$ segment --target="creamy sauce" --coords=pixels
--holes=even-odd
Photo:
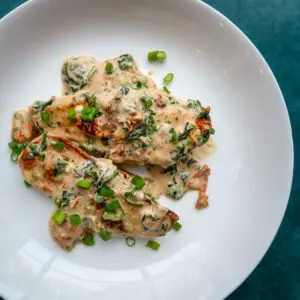
[[[152,178],[154,178],[155,182],[155,184],[154,189],[156,194],[161,195],[167,195],[168,184],[172,179],[172,175],[170,175],[164,174],[164,170],[162,167],[158,166],[152,166],[148,168],[147,169]]]
[[[44,136],[36,139],[24,150],[19,160],[19,164],[25,180],[34,187],[52,198],[59,208],[59,213],[64,215],[64,220],[60,223],[52,217],[49,223],[50,232],[57,243],[65,250],[70,250],[79,242],[83,240],[87,233],[96,234],[103,230],[108,230],[112,236],[124,236],[150,238],[166,234],[172,227],[178,218],[176,214],[160,205],[152,193],[154,189],[153,181],[140,178],[143,183],[139,188],[133,181],[134,176],[117,169],[110,160],[101,158],[91,159],[82,151],[71,143],[60,138],[52,136]],[[74,225],[68,217],[76,215],[82,221],[78,224]],[[84,188],[77,184],[82,181],[90,185]],[[111,208],[112,202],[117,203],[118,207]],[[131,196],[125,196],[125,192],[132,192]],[[57,141],[61,143],[59,150],[56,145]]]
[[[62,69],[63,91],[64,96],[56,99],[42,110],[35,104],[29,109],[31,118],[36,129],[41,128],[51,134],[72,140],[83,149],[89,152],[94,156],[105,156],[117,164],[156,165],[164,169],[164,173],[155,168],[151,171],[159,193],[168,195],[175,199],[180,199],[188,189],[206,190],[208,176],[207,166],[201,164],[202,160],[215,151],[215,147],[210,137],[213,131],[209,114],[209,108],[205,108],[198,102],[177,98],[158,89],[152,79],[140,72],[134,59],[129,55],[124,55],[119,57],[103,61],[87,56],[70,58],[65,61]],[[92,109],[98,110],[91,120],[87,121],[82,117],[84,110]],[[70,108],[76,109],[74,117],[71,121],[68,115]],[[15,121],[14,126],[16,131],[23,131]],[[42,113],[49,115],[49,121],[44,119]],[[109,63],[112,70],[106,71]]]

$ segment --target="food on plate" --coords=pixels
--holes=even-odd
[[[56,242],[65,250],[71,250],[79,241],[86,244],[93,243],[95,235],[99,234],[102,239],[106,240],[116,236],[151,238],[164,235],[172,228],[179,218],[175,213],[159,204],[153,191],[153,181],[129,173],[117,168],[110,160],[102,158],[92,158],[82,150],[76,147],[68,140],[55,136],[51,136],[44,133],[27,145],[20,155],[18,162],[25,180],[28,184],[52,198],[57,207],[49,222],[50,232]]]
[[[181,228],[176,214],[158,203],[158,197],[163,194],[177,200],[183,197],[187,190],[197,190],[199,194],[196,204],[197,209],[208,207],[208,197],[206,192],[211,169],[201,161],[215,149],[211,136],[215,133],[210,116],[210,107],[204,107],[198,100],[184,99],[172,96],[168,88],[174,77],[174,73],[168,73],[163,79],[163,89],[158,88],[153,80],[140,71],[134,58],[128,53],[111,59],[101,60],[88,56],[70,57],[64,61],[61,74],[63,85],[62,96],[52,97],[46,101],[36,101],[30,107],[16,111],[13,116],[12,141],[8,144],[12,151],[11,160],[19,163],[25,184],[45,193],[53,199],[57,207],[49,222],[50,231],[55,241],[65,250],[70,250],[79,242],[89,245],[94,245],[96,233],[105,241],[116,236],[125,236],[127,245],[131,247],[135,244],[135,237],[152,238],[166,234],[171,228],[178,232]],[[152,178],[143,178],[124,171],[124,164],[139,165],[146,166]],[[149,51],[148,61],[164,61],[167,57],[165,51]],[[157,241],[149,240],[146,246],[157,251],[160,245]]]
[[[117,164],[156,165],[160,166],[163,173],[171,176],[166,184],[162,187],[161,192],[170,196],[175,199],[180,199],[189,188],[202,190],[201,197],[203,203],[210,168],[201,164],[198,158],[212,149],[210,137],[214,132],[211,122],[209,107],[205,107],[198,101],[177,98],[157,88],[153,80],[140,72],[135,61],[131,55],[128,54],[104,61],[99,61],[92,57],[75,57],[67,59],[62,66],[63,92],[66,96],[60,97],[54,97],[45,102],[37,101],[29,108],[15,114],[13,129],[13,139],[17,142],[27,141],[44,132],[59,136],[76,142],[80,147],[94,156],[107,157]],[[174,76],[171,72],[164,79],[165,83],[170,83]]]

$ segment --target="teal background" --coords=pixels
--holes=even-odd
[[[285,98],[292,123],[295,153],[299,150],[300,144],[300,120],[299,116],[300,110],[300,103],[299,99],[300,89],[300,0],[206,0],[206,2],[221,12],[236,24],[254,43],[265,58],[276,76]],[[300,162],[296,155],[293,187],[287,211],[279,231],[271,247],[257,268],[241,286],[225,300],[275,300],[279,299],[290,300],[300,300],[300,184],[299,180]],[[25,1],[19,0],[0,0],[0,18],[8,12]]]

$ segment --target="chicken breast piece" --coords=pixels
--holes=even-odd
[[[25,180],[38,190],[51,197],[58,207],[49,222],[50,232],[56,242],[65,250],[71,250],[78,242],[85,241],[89,237],[101,232],[113,237],[120,236],[125,236],[145,238],[151,238],[164,235],[172,228],[178,217],[175,213],[160,205],[156,200],[156,195],[152,193],[154,189],[152,181],[128,173],[115,167],[110,159],[98,158],[92,158],[82,150],[74,146],[72,142],[60,137],[43,134],[28,145],[21,154],[18,162]]]
[[[99,61],[91,57],[75,57],[66,60],[63,66],[62,77],[66,96],[51,98],[45,102],[36,102],[26,111],[33,127],[31,138],[44,132],[76,142],[78,147],[82,148],[92,156],[109,158],[116,164],[157,165],[162,167],[164,172],[173,176],[168,183],[165,193],[175,199],[181,198],[188,188],[192,188],[195,184],[189,184],[189,180],[193,180],[194,174],[203,168],[198,157],[203,157],[202,153],[214,133],[210,116],[210,108],[202,106],[200,102],[187,99],[180,99],[158,89],[152,80],[140,72],[135,61],[130,54],[103,61]],[[22,131],[23,127],[19,122],[15,122],[14,127],[18,131]],[[83,88],[87,90],[77,90]]]

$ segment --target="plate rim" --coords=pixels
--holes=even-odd
[[[295,167],[294,163],[295,157],[295,152],[292,126],[288,108],[283,94],[277,79],[267,61],[256,46],[244,32],[232,21],[226,16],[210,5],[202,0],[192,0],[191,2],[197,3],[199,5],[204,9],[209,11],[220,19],[234,30],[234,34],[238,36],[255,51],[256,59],[260,60],[268,72],[273,86],[280,98],[283,111],[282,118],[284,118],[287,126],[288,134],[287,138],[289,142],[286,146],[289,152],[290,162],[289,186],[287,188],[287,199],[285,199],[285,206],[277,226],[274,226],[274,230],[273,234],[270,238],[269,244],[266,248],[257,258],[257,260],[246,274],[242,276],[238,283],[232,283],[230,286],[228,285],[227,291],[224,296],[225,299],[241,286],[246,280],[256,269],[269,250],[275,239],[282,224],[290,200],[294,178],[294,171]],[[36,4],[40,4],[48,0],[22,0],[26,2],[19,5],[4,15],[0,20],[0,29],[6,22],[15,17],[25,9],[35,5]]]

